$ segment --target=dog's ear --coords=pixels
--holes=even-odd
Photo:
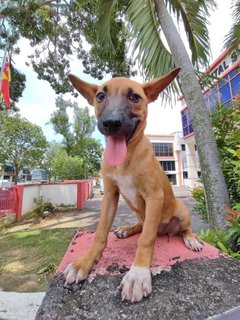
[[[159,78],[156,78],[144,84],[143,85],[143,89],[149,101],[150,102],[151,102],[155,101],[158,97],[158,96],[174,79],[178,74],[180,70],[180,68],[176,68],[167,74]]]
[[[98,86],[93,84],[88,83],[82,80],[76,76],[71,74],[69,74],[68,77],[71,82],[78,92],[80,92],[83,97],[85,97],[90,105],[93,105],[94,98],[96,93],[98,89]]]

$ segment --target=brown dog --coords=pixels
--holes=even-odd
[[[107,237],[113,222],[118,204],[119,194],[121,194],[135,214],[137,219],[137,223],[129,226],[121,226],[114,233],[119,238],[125,238],[141,232],[134,261],[130,270],[123,278],[121,283],[122,293],[122,299],[137,302],[151,293],[151,274],[150,270],[157,233],[173,235],[182,234],[185,245],[190,249],[196,251],[202,250],[202,244],[190,228],[190,219],[188,209],[180,200],[176,200],[167,177],[156,158],[150,142],[144,135],[144,131],[146,124],[148,103],[156,100],[159,94],[177,75],[180,69],[176,69],[165,76],[153,80],[143,85],[126,78],[114,78],[100,86],[89,84],[72,75],[68,76],[76,89],[88,100],[89,104],[94,106],[100,132],[108,138],[102,165],[102,173],[104,180],[104,195],[100,220],[97,228],[94,242],[89,252],[69,265],[64,272],[66,283],[78,282],[86,279],[94,264],[98,262],[107,243]]]

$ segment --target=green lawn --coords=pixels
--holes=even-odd
[[[72,229],[32,229],[32,230],[12,232],[2,233],[0,235],[0,287],[5,291],[26,292],[43,291],[47,290],[49,284],[68,246],[76,231]]]

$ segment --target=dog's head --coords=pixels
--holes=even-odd
[[[88,83],[73,75],[69,75],[69,78],[75,88],[87,99],[89,104],[95,106],[95,112],[98,123],[98,128],[101,133],[107,137],[107,146],[105,152],[105,160],[111,165],[120,165],[125,161],[127,150],[127,145],[135,135],[139,132],[143,133],[146,124],[147,112],[147,104],[157,99],[158,95],[172,82],[179,72],[181,68],[177,68],[172,71],[163,77],[154,79],[144,84],[140,84],[127,78],[114,78],[107,82],[99,86]]]

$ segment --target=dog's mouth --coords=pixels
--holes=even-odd
[[[118,136],[111,135],[107,136],[106,142],[106,146],[104,154],[104,158],[107,163],[112,166],[119,166],[123,164],[126,159],[127,155],[127,144],[134,134],[138,126],[139,122],[139,120],[134,130],[126,136],[122,135],[118,135]]]

